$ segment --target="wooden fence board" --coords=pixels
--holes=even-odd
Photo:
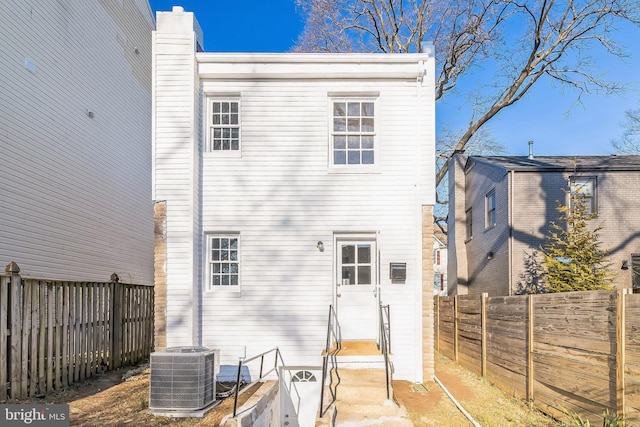
[[[544,384],[563,394],[580,396],[582,400],[587,400],[609,406],[615,404],[616,398],[615,379],[601,377],[592,375],[588,370],[575,367],[566,367],[563,369],[557,365],[540,363],[536,365],[534,380]],[[557,374],[562,371],[562,375]]]
[[[20,388],[20,399],[23,399],[29,396],[28,391],[28,368],[30,353],[29,349],[31,328],[31,297],[32,287],[28,281],[23,284],[23,304],[22,313],[23,317],[22,326],[22,333],[20,339],[22,343],[22,349],[21,366],[20,379],[21,383]]]
[[[477,359],[470,355],[460,352],[458,356],[458,363],[465,368],[480,376],[482,374],[482,370],[481,361]]]
[[[487,377],[489,381],[497,387],[511,395],[514,394],[521,398],[526,398],[525,376],[504,367],[504,366],[495,364],[488,361],[487,366]]]
[[[63,291],[61,282],[57,282],[54,286],[51,287],[55,295],[54,298],[56,306],[54,312],[54,319],[53,319],[55,326],[54,333],[55,345],[54,351],[55,355],[54,360],[54,380],[53,385],[54,389],[59,389],[63,387],[61,377],[62,379],[62,365],[66,364],[62,356],[63,330],[62,320],[63,312]]]
[[[10,356],[7,351],[9,328],[8,322],[9,304],[9,278],[4,276],[0,276],[0,401],[6,401],[8,396],[8,387],[7,387],[9,376],[9,365],[8,363]]]
[[[30,308],[31,325],[29,349],[30,354],[29,361],[28,396],[35,396],[37,393],[36,389],[38,382],[38,359],[39,351],[38,347],[40,326],[39,321],[40,317],[39,292],[40,287],[38,282],[33,282],[27,285],[31,287],[31,310]]]
[[[562,393],[547,385],[538,381],[534,381],[534,393],[536,397],[535,403],[537,407],[546,413],[560,419],[566,419],[565,412],[576,413],[582,417],[587,419],[594,425],[602,425],[602,414],[607,407],[606,405],[596,403],[592,401],[581,399],[580,396]]]

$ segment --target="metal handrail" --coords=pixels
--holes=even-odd
[[[323,359],[323,365],[321,391],[320,402],[320,417],[323,417],[335,402],[337,398],[337,387],[340,382],[340,378],[338,374],[336,354],[340,349],[341,343],[340,334],[340,330],[337,319],[337,315],[332,305],[330,305],[327,326],[327,331],[325,351]],[[330,377],[329,390],[332,400],[328,404],[326,408],[324,408],[324,392],[329,360],[331,360],[332,367],[330,371]],[[337,380],[336,384],[332,388],[333,382],[333,373],[335,373]],[[332,351],[332,339],[336,344],[335,351]]]
[[[385,365],[386,382],[387,400],[389,400],[391,396],[390,392],[392,383],[393,366],[389,356],[391,345],[390,315],[390,306],[380,304],[379,308],[380,310],[380,346],[384,357]]]
[[[255,383],[261,380],[277,369],[278,365],[278,361],[279,359],[284,367],[284,362],[278,347],[276,347],[250,358],[239,358],[238,368],[234,398],[233,417],[237,416],[237,407],[238,397],[240,390],[240,382],[242,367],[248,363],[257,359],[260,358],[260,364],[259,379],[249,383],[243,390],[246,389]],[[275,354],[273,367],[263,374],[265,356],[274,351]]]

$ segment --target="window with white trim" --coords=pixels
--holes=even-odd
[[[472,208],[470,208],[465,212],[466,232],[466,240],[470,240],[473,236],[473,213]]]
[[[496,201],[495,190],[492,190],[486,195],[485,200],[486,215],[485,218],[485,228],[490,228],[496,226]]]
[[[596,177],[578,177],[572,176],[570,179],[570,192],[571,196],[570,200],[571,204],[570,206],[573,207],[574,201],[576,198],[580,198],[585,205],[586,209],[586,214],[589,215],[592,213],[597,212],[596,185]]]
[[[333,100],[332,107],[331,152],[332,164],[336,166],[349,165],[373,165],[375,161],[375,104],[373,100],[342,99],[344,100]]]
[[[208,125],[206,146],[204,151],[211,152],[238,152],[240,149],[240,104],[239,99],[234,98],[228,99],[210,98],[207,105],[208,117]]]
[[[213,289],[225,287],[233,287],[239,285],[240,269],[240,242],[239,235],[212,235],[207,235],[207,247],[208,281],[209,289]]]

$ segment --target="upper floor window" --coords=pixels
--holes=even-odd
[[[486,216],[485,217],[485,228],[489,228],[496,225],[496,201],[495,190],[491,190],[485,197]]]
[[[216,151],[238,151],[240,148],[240,103],[238,99],[210,99],[208,103],[208,132],[205,150],[209,152]]]
[[[240,262],[240,246],[239,235],[207,235],[207,247],[208,251],[207,258],[209,279],[208,281],[209,289],[224,287],[239,286]]]
[[[332,117],[331,148],[333,165],[374,165],[375,149],[374,151],[375,130],[374,102],[370,100],[337,100],[332,103]]]
[[[470,208],[465,212],[466,216],[465,220],[466,224],[466,239],[468,240],[472,238],[473,236],[473,229],[472,212],[472,208]]]
[[[631,258],[632,280],[632,284],[633,292],[636,293],[640,291],[640,254],[635,253],[631,254]]]
[[[581,198],[586,208],[586,214],[597,212],[596,195],[596,177],[571,177],[570,182],[571,208],[576,197]]]

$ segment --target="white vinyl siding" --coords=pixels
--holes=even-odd
[[[0,13],[0,141],[3,161],[0,176],[0,265],[15,261],[25,276],[62,280],[107,281],[115,271],[123,281],[153,285],[153,206],[151,200],[151,32],[155,24],[147,2],[138,1],[126,6],[116,2],[47,2],[13,2]]]
[[[412,243],[419,239],[420,213],[416,200],[428,204],[431,200],[416,191],[416,179],[428,186],[433,177],[425,172],[431,169],[430,147],[424,147],[423,155],[416,147],[421,142],[413,126],[419,119],[419,103],[415,96],[415,82],[375,83],[380,95],[377,104],[380,163],[374,174],[330,174],[327,165],[327,92],[354,87],[354,83],[328,83],[311,85],[305,82],[275,81],[258,85],[253,82],[237,82],[231,89],[242,93],[243,157],[236,159],[218,159],[209,156],[203,157],[202,215],[203,229],[241,229],[243,257],[241,294],[203,294],[203,325],[214,325],[203,329],[203,344],[222,349],[230,359],[246,352],[251,355],[277,344],[293,363],[306,363],[316,359],[326,337],[327,309],[332,302],[334,285],[332,236],[335,231],[380,232],[383,295],[393,298],[394,334],[411,335],[417,333],[412,326],[420,312],[414,307],[421,278],[418,270],[421,260]],[[391,285],[386,273],[390,262],[408,262],[407,285]],[[417,340],[394,341],[405,346],[393,350],[397,357],[413,357]],[[204,81],[204,91],[221,91],[214,82]],[[319,240],[324,241],[325,251],[321,252],[315,247]],[[234,324],[233,331],[215,325]],[[370,90],[372,86],[362,83],[361,90]],[[386,292],[385,286],[394,286],[393,291]],[[237,321],[237,313],[242,313],[242,322]],[[411,363],[400,369],[410,369]],[[405,377],[414,375],[402,372]]]

